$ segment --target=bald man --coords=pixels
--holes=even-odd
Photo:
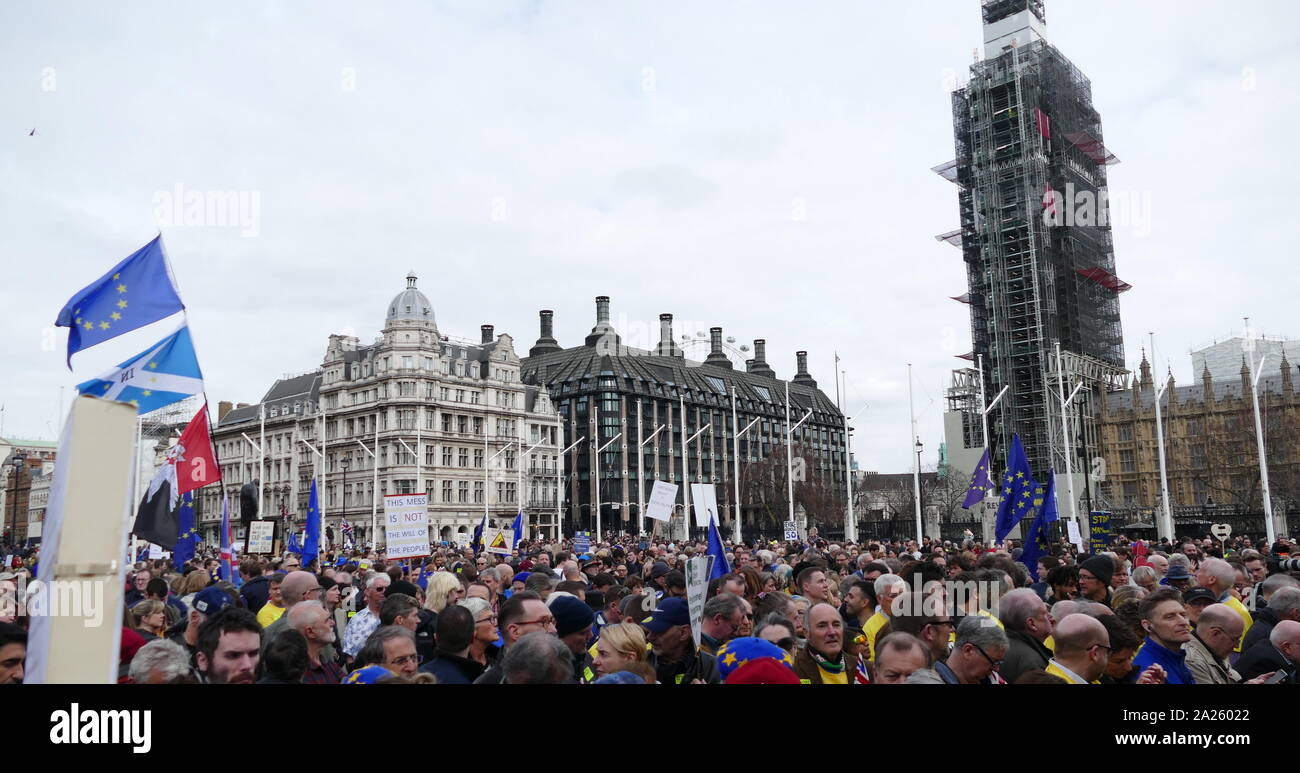
[[[1300,670],[1300,623],[1292,620],[1283,620],[1275,625],[1267,640],[1259,641],[1237,661],[1236,666],[1242,677],[1248,680],[1252,680],[1260,676],[1267,676],[1278,671],[1287,672],[1282,683],[1297,684],[1297,670]]]
[[[1055,651],[1045,670],[1049,673],[1064,679],[1068,684],[1098,684],[1099,677],[1104,673],[1109,657],[1109,635],[1104,626],[1095,618],[1085,614],[1076,613],[1067,616],[1056,625],[1054,633]]]
[[[1240,676],[1226,660],[1240,639],[1245,627],[1238,613],[1226,604],[1214,603],[1203,609],[1191,639],[1182,645],[1186,657],[1185,662],[1195,678],[1196,684],[1235,684],[1241,682]]]
[[[264,629],[262,640],[262,650],[263,656],[268,646],[280,632],[291,627],[287,618],[290,611],[302,601],[311,600],[320,601],[322,589],[316,575],[307,571],[294,571],[287,574],[281,583],[280,590],[285,610],[282,615]],[[326,643],[322,651],[324,657],[332,660],[336,654],[331,643]]]

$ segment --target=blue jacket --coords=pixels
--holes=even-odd
[[[1185,653],[1181,648],[1175,652],[1170,650],[1155,642],[1151,637],[1147,637],[1133,660],[1133,665],[1139,673],[1154,664],[1159,664],[1166,671],[1166,684],[1195,684],[1194,676],[1185,663]]]

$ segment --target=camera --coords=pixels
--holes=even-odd
[[[1280,558],[1272,557],[1267,562],[1267,570],[1270,575],[1282,572],[1300,571],[1300,558]]]

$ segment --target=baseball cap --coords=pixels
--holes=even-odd
[[[1190,604],[1200,602],[1216,603],[1217,599],[1213,592],[1206,588],[1200,587],[1188,590],[1183,596],[1183,600],[1185,604]]]
[[[233,601],[228,593],[215,586],[208,586],[199,591],[192,600],[194,610],[210,616],[227,606],[232,605]]]
[[[653,633],[660,634],[675,626],[686,625],[690,624],[690,618],[688,604],[684,599],[673,597],[662,601],[654,611],[640,624]]]

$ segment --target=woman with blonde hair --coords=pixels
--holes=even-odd
[[[605,626],[601,631],[600,636],[596,644],[596,653],[592,661],[597,677],[625,669],[633,663],[643,663],[647,661],[647,642],[642,627],[633,623],[619,623]]]
[[[148,641],[164,636],[167,626],[166,606],[164,602],[154,599],[146,599],[135,604],[131,609],[136,621],[136,630]]]
[[[206,587],[211,583],[211,577],[206,571],[198,570],[193,570],[185,577],[180,594],[182,596],[181,600],[184,604],[186,609],[192,608],[193,600],[197,593]]]
[[[450,572],[438,571],[429,576],[427,584],[424,608],[435,613],[441,613],[449,604],[454,604],[464,597],[464,589],[459,578]]]

